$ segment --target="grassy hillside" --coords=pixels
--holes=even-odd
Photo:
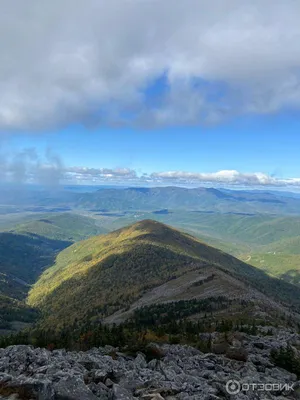
[[[268,251],[271,252],[283,254],[289,254],[300,255],[300,235],[294,237],[283,239],[279,241],[277,241],[268,246]]]
[[[137,211],[130,213],[123,214],[123,216],[116,216],[112,213],[106,213],[100,216],[94,213],[94,217],[103,222],[104,226],[118,228],[143,219],[153,219],[186,230],[193,231],[197,236],[205,235],[228,243],[249,246],[257,246],[267,245],[283,239],[291,239],[300,235],[300,217],[279,216],[262,214],[257,214],[253,215],[234,213],[211,213],[168,209],[165,213],[160,213],[156,211]]]
[[[119,217],[112,215],[99,217],[105,226],[115,229],[146,218],[152,218],[156,220],[173,226],[191,234],[208,244],[266,271],[272,275],[282,277],[290,282],[298,283],[296,279],[290,280],[286,272],[291,270],[293,275],[298,275],[297,271],[300,271],[300,217],[260,215],[230,214],[196,212],[173,210],[163,210],[163,212],[137,212]]]
[[[60,213],[62,214],[46,215],[38,219],[16,226],[13,230],[14,232],[22,234],[32,234],[45,237],[51,239],[76,242],[85,238],[107,232],[106,229],[102,228],[96,224],[95,220],[92,218],[76,214],[68,213]]]
[[[0,294],[0,336],[2,332],[5,333],[13,329],[15,324],[21,324],[20,328],[27,323],[31,323],[36,321],[38,317],[38,311],[28,306],[22,302],[5,295]]]
[[[166,223],[170,223],[177,226],[185,227],[189,229],[193,229],[199,233],[201,233],[225,240],[229,242],[245,243],[251,245],[262,245],[269,244],[284,238],[292,238],[296,236],[300,236],[300,217],[291,217],[273,216],[261,214],[254,215],[236,214],[208,213],[188,212],[172,212],[167,215],[153,216],[154,219],[158,219]]]
[[[277,277],[286,281],[294,284],[300,286],[300,256],[294,254],[278,253],[269,252],[265,253],[254,253],[250,256],[244,256],[245,260],[248,260],[248,263],[268,273],[269,275]]]
[[[102,229],[98,227],[92,218],[67,213],[46,217],[17,226],[14,230],[7,232],[0,232],[0,273],[12,281],[17,282],[25,287],[28,284],[34,283],[42,271],[53,263],[57,253],[70,245],[76,240],[92,236],[103,231]],[[12,295],[14,290],[10,285],[9,289]],[[4,289],[2,284],[2,290],[0,285],[0,294]]]
[[[26,297],[31,284],[35,282],[44,269],[51,265],[54,261],[57,253],[71,244],[71,242],[50,239],[36,235],[27,235],[16,234],[9,232],[0,232],[0,304],[1,326],[5,321],[10,325],[12,316],[19,318],[22,322],[28,310],[22,302]],[[18,312],[15,312],[16,308]]]
[[[128,307],[149,290],[162,284],[194,270],[201,270],[206,267],[212,266],[277,299],[300,307],[300,289],[296,288],[293,292],[290,285],[280,280],[271,278],[261,271],[244,263],[233,257],[201,242],[193,237],[155,221],[146,220],[106,235],[91,238],[73,245],[60,253],[57,258],[55,265],[43,273],[41,277],[29,293],[28,304],[41,308],[45,316],[46,325],[73,324],[76,320],[83,321],[97,316],[102,318],[112,314],[121,308]]]
[[[27,307],[22,302],[26,297],[31,285],[36,281],[41,273],[55,262],[55,258],[58,252],[71,245],[74,241],[103,232],[103,229],[99,228],[93,219],[75,214],[65,213],[66,214],[47,215],[37,220],[30,221],[17,226],[16,228],[10,231],[0,232],[0,309],[2,316],[2,325],[5,325],[5,320],[9,326],[12,316],[20,318],[21,314],[25,318],[27,311]],[[11,317],[7,318],[10,312]],[[14,312],[16,308],[19,312]]]

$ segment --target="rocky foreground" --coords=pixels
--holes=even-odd
[[[252,336],[239,333],[231,336],[226,344],[219,333],[214,335],[212,346],[214,353],[205,354],[191,347],[178,345],[151,345],[151,351],[158,356],[148,362],[141,352],[135,357],[130,357],[110,347],[92,349],[85,352],[68,352],[64,350],[49,351],[44,349],[21,345],[0,349],[0,398],[5,399],[73,400],[84,400],[109,399],[124,400],[143,399],[147,400],[178,399],[182,400],[253,399],[296,399],[300,397],[298,392],[300,385],[295,375],[275,366],[270,360],[270,349],[291,344],[296,352],[300,342],[300,335],[285,331],[278,331],[272,336]],[[270,387],[276,384],[294,384],[293,390],[287,391],[287,387],[271,391]],[[229,390],[245,389],[236,394],[229,394],[225,384],[230,380],[234,380],[233,386],[229,386]],[[269,384],[269,387],[260,388],[251,386],[248,391],[248,384]],[[239,386],[235,386],[237,381]]]

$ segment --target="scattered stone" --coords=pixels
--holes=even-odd
[[[248,353],[247,350],[241,347],[229,347],[226,352],[226,357],[227,357],[234,360],[246,362],[248,357]]]
[[[114,384],[113,387],[113,399],[116,400],[134,400],[134,398],[130,392],[126,389],[122,387],[117,384]]]
[[[133,400],[137,399],[150,400],[207,400],[232,399],[236,400],[273,399],[279,400],[300,398],[300,383],[295,375],[274,365],[269,355],[272,349],[278,349],[282,346],[297,346],[300,342],[300,335],[284,330],[273,330],[273,334],[258,336],[234,333],[226,336],[220,333],[214,333],[208,336],[202,335],[205,339],[211,340],[213,352],[205,354],[190,346],[150,344],[145,350],[145,355],[139,352],[135,357],[129,356],[112,347],[94,348],[86,352],[68,352],[64,350],[50,351],[30,346],[12,346],[0,350],[0,400],[13,400]],[[262,394],[254,391],[239,393],[233,397],[227,392],[226,384],[231,379],[243,384],[275,383],[288,384],[296,383],[294,393],[284,393],[270,392]],[[299,353],[297,348],[293,347],[296,357]],[[222,351],[216,346],[223,346]]]
[[[105,382],[105,384],[108,388],[112,388],[114,384],[111,380],[112,379],[107,378]]]
[[[96,400],[97,398],[90,389],[86,386],[82,380],[70,377],[66,379],[62,379],[58,382],[54,384],[55,399],[60,400]]]

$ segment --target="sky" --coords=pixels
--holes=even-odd
[[[0,18],[0,181],[9,182],[93,184],[110,183],[148,185],[168,184],[261,188],[271,187],[300,190],[300,25],[300,3],[294,0],[262,1],[233,0],[221,1],[187,0],[183,2],[151,0],[83,0],[38,1],[3,0]]]

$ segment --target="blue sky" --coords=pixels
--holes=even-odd
[[[298,161],[300,145],[300,118],[294,115],[273,115],[269,116],[239,118],[230,122],[208,127],[183,127],[147,130],[123,128],[119,129],[103,129],[91,130],[79,126],[41,134],[21,134],[10,136],[7,142],[8,148],[16,152],[33,147],[42,155],[48,147],[52,149],[54,153],[59,155],[66,166],[83,166],[93,168],[128,168],[136,170],[139,174],[143,172],[147,173],[165,171],[216,172],[220,170],[237,170],[244,173],[261,172],[281,178],[300,177],[300,165]]]
[[[113,182],[128,184],[178,184],[268,187],[300,188],[300,165],[298,161],[300,146],[300,26],[299,21],[300,3],[293,0],[266,3],[259,0],[216,0],[210,3],[204,0],[108,2],[103,0],[78,0],[71,6],[69,0],[54,0],[41,7],[33,0],[29,0],[23,6],[4,0],[0,17],[0,51],[1,57],[0,80],[0,180],[23,182],[66,182],[95,184]]]

